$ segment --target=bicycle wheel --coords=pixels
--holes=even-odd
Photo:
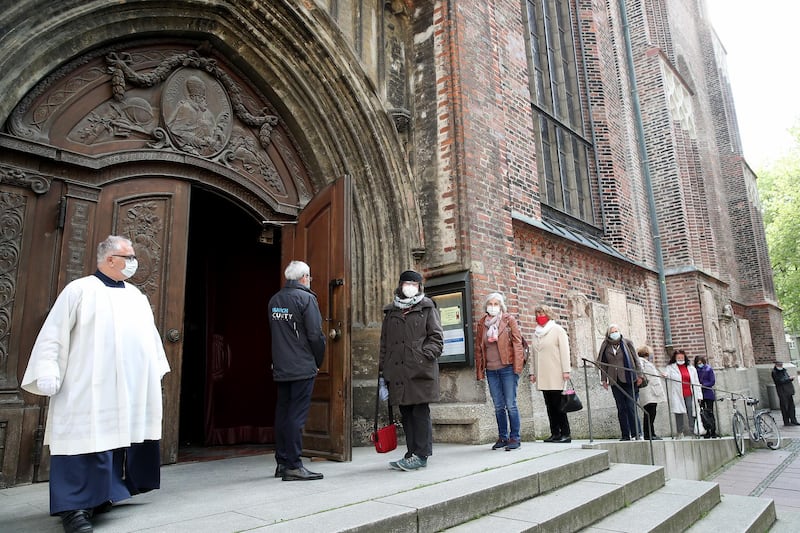
[[[732,415],[732,432],[738,455],[742,456],[745,453],[744,442],[746,423],[743,415],[737,411]]]
[[[768,448],[775,450],[779,448],[781,443],[781,437],[779,429],[773,417],[768,413],[763,413],[756,416],[755,422],[760,432],[760,437],[766,444]]]

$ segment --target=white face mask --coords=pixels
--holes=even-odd
[[[500,311],[500,306],[487,306],[486,311],[490,316],[496,316]]]
[[[685,364],[685,360],[676,360],[676,363],[679,365],[683,365]]]
[[[620,339],[621,335],[619,332],[613,332],[609,334],[609,338],[614,341],[616,341]]]
[[[138,259],[125,259],[125,267],[120,271],[126,278],[130,278],[135,274],[138,267]]]
[[[401,289],[403,294],[406,298],[410,298],[417,295],[419,291],[419,287],[414,284],[404,284]]]

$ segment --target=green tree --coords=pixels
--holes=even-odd
[[[774,276],[776,295],[783,310],[784,322],[789,331],[800,332],[800,123],[790,130],[795,140],[795,146],[781,158],[771,163],[765,168],[758,171],[758,189],[762,204],[766,235]]]

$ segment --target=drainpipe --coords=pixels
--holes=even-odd
[[[665,350],[669,352],[673,344],[669,316],[661,239],[657,215],[648,155],[645,139],[645,135],[634,66],[633,54],[626,8],[625,0],[619,0],[618,4],[621,15],[628,73],[630,81],[630,90],[637,134],[637,142],[641,163],[641,170],[643,175],[650,213],[650,224],[653,235],[655,252],[656,266],[658,275],[661,311],[664,333]]]

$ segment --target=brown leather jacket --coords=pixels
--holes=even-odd
[[[513,365],[514,371],[517,375],[521,374],[524,364],[524,357],[521,334],[516,319],[508,313],[503,313],[498,325],[498,338],[497,342],[501,360],[504,365]],[[484,314],[478,321],[475,340],[475,357],[476,375],[478,380],[484,379],[486,374],[486,357],[484,341],[487,329],[484,318],[489,315]]]

